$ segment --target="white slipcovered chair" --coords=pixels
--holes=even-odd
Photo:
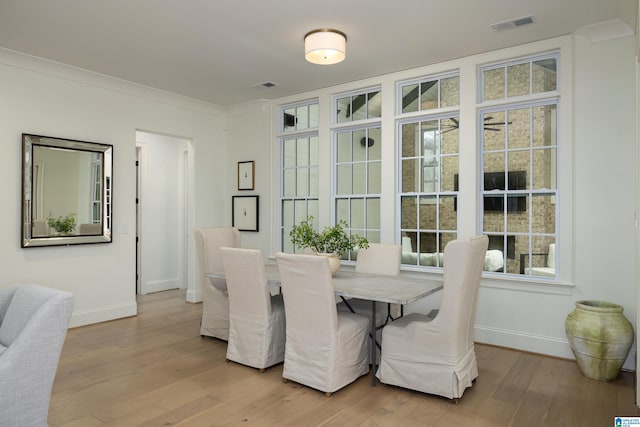
[[[285,316],[282,295],[271,296],[262,254],[260,250],[222,247],[221,251],[226,279],[229,302],[229,312],[230,324],[226,359],[256,368],[263,372],[265,368],[283,362],[285,345]]]
[[[368,249],[359,249],[358,251],[355,268],[356,272],[390,276],[399,276],[400,270],[402,247],[398,244],[370,243]],[[351,311],[351,309],[356,313],[371,317],[371,313],[372,305],[371,301],[354,298],[338,304],[338,311]],[[385,324],[389,315],[391,315],[391,307],[382,307],[379,303],[376,308],[376,326],[381,326]],[[394,307],[394,316],[397,316],[399,308]]]
[[[277,253],[277,260],[285,306],[286,322],[286,338],[283,380],[291,380],[324,392],[328,395],[352,382],[369,371],[368,334],[370,321],[365,317],[350,313],[337,311],[328,260],[324,257],[311,255]]]
[[[53,383],[74,303],[74,298],[71,293],[35,285],[26,284],[11,286],[0,293],[0,427],[46,427]]]
[[[416,313],[409,314],[383,327],[381,361],[376,375],[381,382],[454,399],[461,397],[466,389],[478,375],[477,363],[474,348],[474,326],[478,292],[488,240],[487,236],[477,236],[469,239],[452,241],[445,248],[444,282],[443,294],[439,312],[435,318]]]
[[[226,283],[225,279],[206,277],[207,273],[220,273],[224,272],[220,251],[220,247],[240,247],[240,235],[238,229],[231,227],[211,227],[194,230],[196,252],[199,268],[199,281],[201,286],[202,302],[203,306],[200,335],[214,337],[227,341],[229,332],[229,306]]]

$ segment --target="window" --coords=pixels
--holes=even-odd
[[[292,253],[296,250],[291,243],[289,233],[294,225],[311,215],[317,218],[318,214],[318,105],[316,100],[305,103],[281,108],[281,134],[280,138],[281,168],[281,182],[280,201],[281,211],[281,247],[283,251]]]
[[[341,95],[335,99],[335,107],[334,123],[342,123],[381,117],[381,91],[378,89],[371,89],[373,90],[345,95]]]
[[[349,233],[355,233],[365,237],[371,242],[380,242],[380,204],[381,182],[381,128],[378,119],[374,123],[358,126],[354,123],[334,129],[334,159],[335,171],[334,202],[335,222],[346,221]],[[381,93],[379,89],[369,89],[362,92],[345,95],[338,95],[335,99],[334,121],[338,123],[352,121],[380,118],[381,110]],[[352,259],[352,254],[342,254],[347,259]]]
[[[400,83],[398,90],[398,96],[400,96],[399,107],[398,109],[402,114],[412,112],[459,106],[459,76],[456,74],[448,74],[440,76],[432,77],[425,79]]]
[[[380,203],[381,181],[381,137],[380,126],[362,129],[348,130],[340,130],[335,133],[336,142],[335,183],[335,222],[346,221],[351,232],[356,233],[367,238],[371,242],[380,242]]]
[[[503,273],[547,277],[556,277],[555,245],[557,238],[557,131],[558,126],[557,59],[554,54],[480,68],[482,87],[480,100],[505,100],[501,105],[479,109],[481,161],[481,175],[478,180],[481,185],[480,210],[482,221],[482,232],[490,236],[490,249],[503,251],[505,267]],[[518,97],[518,102],[509,103],[511,97]]]
[[[102,207],[101,203],[102,193],[102,184],[101,180],[102,174],[102,161],[100,153],[95,153],[91,153],[91,223],[102,223]]]
[[[403,122],[399,124],[400,167],[400,231],[402,238],[402,264],[430,267],[442,267],[444,247],[447,243],[457,237],[457,216],[456,205],[457,197],[456,178],[458,174],[459,135],[458,128],[459,121],[457,117],[427,117]]]

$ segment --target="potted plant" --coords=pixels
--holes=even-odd
[[[75,229],[76,225],[76,213],[70,213],[69,215],[52,218],[47,218],[47,224],[52,228],[59,234],[64,235],[69,235],[73,233]]]
[[[313,217],[308,215],[307,219],[294,226],[289,235],[294,246],[301,248],[309,248],[317,254],[328,256],[332,274],[338,269],[340,265],[339,256],[356,248],[368,248],[369,244],[367,239],[357,234],[347,235],[345,228],[348,224],[344,221],[340,221],[334,226],[327,226],[320,232],[315,230],[313,226]]]

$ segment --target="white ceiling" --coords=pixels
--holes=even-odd
[[[395,0],[153,0],[0,0],[0,47],[18,51],[152,87],[225,106],[257,99],[274,98],[543,39],[568,34],[597,22],[621,20],[635,30],[638,0]],[[328,66],[311,65],[303,59],[303,36],[310,30],[327,27],[339,29],[347,34],[347,59],[340,64]],[[493,32],[491,24],[529,15],[534,15],[534,24],[502,32]],[[270,88],[253,86],[265,82],[275,82],[277,86]]]

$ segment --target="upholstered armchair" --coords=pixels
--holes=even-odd
[[[0,427],[46,427],[52,387],[75,299],[71,293],[52,289],[36,285],[15,285],[0,292]]]

